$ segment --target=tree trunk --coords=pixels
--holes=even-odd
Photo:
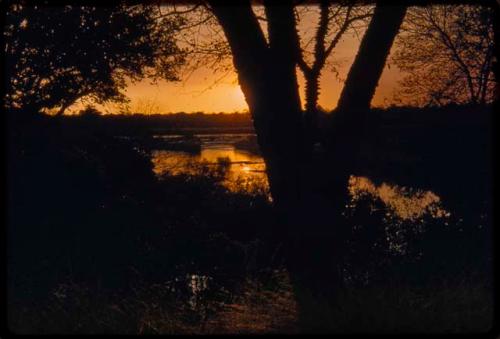
[[[370,108],[370,104],[374,94],[392,45],[406,12],[406,6],[391,6],[377,5],[370,23],[363,37],[357,54],[349,72],[336,108],[333,113],[330,129],[330,137],[328,145],[328,159],[330,163],[331,176],[333,185],[344,187],[354,168],[360,141],[363,134],[365,120]]]
[[[235,6],[221,5],[215,2],[210,5],[224,31],[232,51],[233,62],[238,74],[239,82],[251,112],[260,148],[264,158],[274,203],[283,213],[283,217],[287,217],[285,212],[290,205],[296,205],[300,194],[300,170],[298,165],[303,146],[302,137],[301,109],[295,70],[296,59],[289,53],[297,48],[297,44],[292,6],[267,6],[270,47],[268,46],[249,2]]]
[[[347,194],[347,179],[352,167],[354,156],[352,152],[360,134],[357,123],[365,116],[394,38],[404,15],[405,9],[378,6],[362,42],[340,99],[335,119],[335,127],[327,162],[306,163],[304,155],[307,148],[295,70],[299,54],[298,40],[292,3],[280,6],[265,4],[269,33],[269,46],[266,41],[249,2],[237,6],[219,5],[215,1],[209,3],[225,34],[231,48],[233,59],[239,82],[251,112],[261,151],[265,160],[267,173],[280,228],[275,230],[276,234],[284,239],[287,250],[288,267],[296,290],[306,289],[318,299],[322,295],[331,302],[340,283],[339,261],[341,246],[343,221],[341,214]],[[356,137],[349,137],[351,132]]]
[[[305,168],[302,117],[296,74],[296,60],[293,51],[298,49],[292,5],[284,6],[266,5],[269,33],[269,47],[266,43],[249,3],[248,4],[233,7],[212,5],[212,10],[224,30],[232,51],[233,60],[240,84],[252,114],[260,148],[264,158],[277,218],[277,222],[273,231],[275,240],[283,243],[288,267],[295,285],[305,279],[313,282],[306,267],[310,265],[310,257],[297,255],[297,253],[316,253],[315,249],[304,235],[307,231],[309,224],[306,205],[308,201],[304,181],[309,179]],[[309,286],[307,282],[300,284]]]
[[[311,203],[309,209],[314,215],[314,227],[309,229],[308,242],[316,245],[317,258],[309,256],[308,275],[322,281],[317,283],[318,290],[331,288],[325,293],[327,298],[335,298],[337,291],[342,285],[341,263],[345,250],[345,240],[350,230],[350,226],[342,215],[348,198],[348,183],[349,177],[355,170],[355,164],[360,141],[363,131],[365,118],[394,39],[403,20],[406,8],[402,7],[393,7],[377,6],[372,19],[362,40],[359,50],[350,70],[333,117],[327,145],[327,153],[324,161],[315,166],[315,176],[321,179],[316,183],[312,183]],[[296,255],[307,256],[307,253],[299,253]]]
[[[310,181],[309,204],[306,209],[309,211],[311,224],[307,227],[307,233],[303,234],[301,241],[309,246],[296,245],[296,259],[304,261],[296,268],[304,270],[301,274],[316,280],[310,288],[330,299],[335,298],[337,291],[342,285],[341,262],[345,249],[345,242],[350,226],[342,216],[348,197],[348,178],[355,170],[358,148],[363,132],[365,118],[369,110],[370,104],[393,42],[406,12],[406,7],[395,7],[377,6],[372,19],[362,40],[359,50],[350,70],[333,117],[326,159],[314,165],[310,175],[311,179],[318,178],[317,182]]]
[[[304,118],[306,138],[306,142],[308,145],[308,149],[309,153],[311,152],[314,144],[318,138],[318,114],[317,105],[319,94],[319,74],[316,74],[312,69],[309,73],[305,74],[306,86],[306,102]]]

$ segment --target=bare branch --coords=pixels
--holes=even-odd
[[[194,12],[200,7],[201,7],[201,4],[196,4],[192,7],[185,10],[180,10],[180,11],[176,9],[175,4],[173,6],[173,10],[168,12],[164,14],[161,11],[161,5],[158,5],[160,14],[156,19],[160,18],[164,18],[174,16],[183,15]]]

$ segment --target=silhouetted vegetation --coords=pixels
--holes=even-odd
[[[16,333],[243,333],[268,332],[380,330],[441,331],[484,330],[491,316],[491,211],[484,209],[484,192],[466,188],[490,184],[479,177],[463,178],[460,173],[472,173],[464,167],[448,178],[453,184],[460,180],[463,191],[443,196],[444,208],[451,209],[451,217],[435,211],[412,220],[401,219],[377,196],[366,194],[359,196],[344,214],[352,228],[347,236],[348,250],[341,259],[344,285],[336,302],[341,311],[320,304],[305,291],[291,285],[283,265],[285,260],[280,239],[274,237],[271,229],[276,216],[265,196],[231,193],[220,184],[226,164],[224,158],[219,161],[220,170],[205,169],[197,175],[154,176],[148,153],[126,139],[117,138],[101,125],[106,118],[95,115],[63,118],[36,116],[25,122],[25,115],[11,114],[9,118],[9,245],[9,279],[9,324]],[[374,154],[389,150],[395,136],[400,142],[393,145],[393,151],[425,153],[427,145],[422,139],[419,126],[428,126],[431,118],[439,131],[439,121],[448,121],[446,114],[457,114],[453,129],[468,128],[470,108],[449,107],[440,111],[398,109],[373,111],[367,145],[383,145]],[[456,209],[452,201],[470,201],[469,193],[477,197],[478,204]],[[273,322],[262,317],[246,318],[263,307],[276,318]],[[292,296],[299,299],[300,305],[309,305],[310,315],[298,309]],[[477,115],[487,117],[488,109],[482,114],[478,107],[474,121],[484,127]],[[380,307],[388,309],[375,323],[367,320],[380,314]],[[455,146],[462,133],[448,134]],[[191,282],[207,286],[195,293]],[[464,143],[482,138],[479,130]],[[407,173],[408,183],[416,183],[417,176]],[[463,311],[476,303],[481,306],[470,313]],[[383,182],[393,173],[383,168]],[[400,132],[406,124],[415,133]],[[437,142],[432,133],[427,133],[428,142]],[[438,159],[430,158],[424,161],[427,167]],[[422,163],[410,165],[423,169]]]
[[[177,71],[184,58],[183,52],[175,43],[172,36],[177,30],[181,21],[158,18],[159,14],[156,6],[146,5],[97,7],[93,6],[54,6],[12,3],[7,6],[4,30],[6,64],[5,69],[6,106],[10,108],[22,108],[29,111],[53,110],[60,115],[70,106],[82,98],[100,103],[112,101],[125,103],[128,99],[122,91],[126,86],[126,81],[141,79],[145,77],[175,80]]]
[[[396,44],[398,48],[394,58],[396,64],[407,76],[401,81],[398,95],[400,100],[419,105],[442,105],[452,103],[491,103],[495,98],[495,90],[497,83],[493,70],[494,60],[494,7],[458,5],[440,5],[442,6],[413,7],[408,14]]]
[[[32,311],[36,313],[40,307],[55,305],[52,292],[67,285],[90,289],[90,293],[104,293],[108,299],[116,293],[121,299],[123,294],[133,296],[135,283],[141,288],[170,281],[175,292],[159,289],[175,298],[184,298],[183,308],[191,296],[186,284],[187,274],[210,275],[217,285],[220,277],[234,280],[245,268],[247,243],[255,239],[256,225],[263,225],[271,210],[266,198],[233,194],[227,199],[227,191],[217,183],[217,176],[193,177],[180,176],[158,179],[153,175],[151,161],[143,151],[133,149],[133,144],[105,133],[94,120],[82,120],[80,125],[66,125],[62,119],[34,115],[29,121],[18,121],[25,115],[12,114],[9,126],[9,230],[9,257],[9,311],[12,329],[16,332],[30,330],[26,323],[30,319],[21,317],[23,307],[34,304]],[[99,331],[104,328],[94,323],[91,328],[65,328],[56,323],[43,324],[47,319],[40,315],[41,323],[32,328],[36,332],[36,326],[42,326],[41,331]],[[118,331],[128,331],[126,326]],[[79,293],[71,290],[67,293]]]
[[[299,6],[292,0],[280,5],[268,2],[255,9],[250,1],[232,7],[213,0],[184,5],[119,5],[115,7],[8,5],[5,30],[7,150],[8,328],[17,333],[141,333],[398,332],[485,332],[492,326],[492,147],[490,89],[496,80],[492,76],[492,13],[486,8],[459,7],[449,16],[448,7],[430,7],[422,13],[406,6],[355,6],[349,2],[334,6],[323,0],[317,8],[319,18],[312,59],[298,32]],[[160,115],[154,102],[143,102],[140,114],[130,114],[130,107],[116,108],[120,115],[102,115],[96,104],[128,101],[122,90],[131,82],[145,78],[175,80],[186,55],[188,68],[213,62],[213,70],[224,69],[230,55],[250,113]],[[334,111],[328,112],[317,107],[320,74],[339,39],[356,21],[368,22]],[[370,108],[391,48],[406,20],[398,64],[423,82],[406,82],[417,101],[430,101],[440,107],[412,107]],[[250,176],[265,172],[265,186],[235,190],[227,184],[235,165]],[[211,160],[195,161],[206,145],[217,145],[216,136],[240,133],[225,153],[212,153]],[[433,55],[439,69],[420,77],[430,47],[444,43],[447,48]],[[306,75],[306,110],[302,108],[297,72],[298,68]],[[75,102],[88,104],[75,116],[62,115]],[[412,33],[417,44],[407,44]]]

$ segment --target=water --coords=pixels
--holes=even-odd
[[[431,218],[446,226],[450,219],[451,213],[443,207],[442,198],[432,191],[386,183],[376,184],[367,177],[351,176],[348,188],[350,196],[344,215],[349,218],[360,212],[368,216],[375,212],[382,210],[383,214],[384,232],[389,245],[389,250],[395,255],[406,255],[408,248],[407,237],[413,237],[409,234],[418,235],[426,231],[426,219]],[[183,174],[192,175],[211,175],[218,172],[221,183],[230,191],[251,194],[259,194],[266,195],[272,202],[265,170],[265,164],[261,156],[236,148],[233,140],[240,140],[241,135],[212,135],[203,137],[201,152],[197,154],[176,151],[158,150],[152,153],[155,174],[160,175],[166,174],[173,175]],[[356,221],[352,219],[354,225]]]
[[[237,141],[254,136],[251,134],[207,134],[203,135],[196,135],[201,141],[202,146],[200,154],[195,154],[177,151],[163,150],[152,151],[152,159],[154,166],[154,172],[158,175],[167,174],[176,175],[181,174],[202,175],[212,171],[221,170],[223,174],[222,184],[232,192],[261,193],[269,195],[269,187],[265,170],[265,164],[261,156],[235,147]],[[351,197],[351,208],[363,196],[369,195],[374,199],[380,199],[391,213],[401,219],[414,221],[426,215],[430,215],[434,218],[442,218],[449,217],[450,213],[443,208],[441,198],[432,191],[383,183],[377,186],[369,178],[352,176],[348,186]],[[166,135],[155,137],[168,138],[180,138],[180,135]]]
[[[386,208],[392,212],[401,219],[406,220],[417,220],[427,214],[435,218],[447,218],[452,214],[443,208],[441,198],[437,195],[434,192],[384,183],[378,186],[374,184],[371,180],[365,177],[361,177],[351,176],[349,183],[349,190],[351,197],[351,203],[355,203],[364,195],[368,195],[379,198],[385,204]]]
[[[235,147],[234,143],[247,137],[252,136],[251,134],[222,134],[218,135],[202,135],[198,136],[202,143],[201,152],[196,154],[178,151],[164,150],[156,150],[152,152],[152,159],[154,167],[154,171],[157,175],[168,174],[174,175],[185,174],[195,175],[199,174],[203,175],[213,171],[218,171],[223,172],[223,178],[222,183],[226,188],[232,192],[261,193],[269,195],[269,187],[265,170],[265,164],[261,156]],[[164,136],[167,138],[174,138],[180,136]]]
[[[205,175],[214,171],[222,173],[221,183],[231,192],[239,192],[263,194],[270,196],[264,161],[260,155],[237,148],[234,143],[250,136],[239,134],[223,134],[198,136],[201,141],[201,151],[195,154],[185,152],[166,150],[156,150],[152,152],[152,159],[155,173],[160,176],[164,174],[171,175]],[[355,210],[370,214],[362,205],[361,201],[365,198],[372,202],[377,201],[382,204],[384,229],[390,253],[397,256],[405,256],[409,250],[409,244],[405,237],[425,232],[425,218],[431,218],[446,226],[451,215],[449,211],[444,208],[441,197],[432,191],[386,183],[376,184],[367,177],[351,176],[349,184],[350,201],[346,207],[347,216]],[[189,302],[191,308],[198,308],[203,297],[207,291],[214,289],[212,277],[193,274],[187,276],[187,283],[191,291],[191,296]],[[369,208],[373,210],[380,208],[380,204],[374,204]],[[167,138],[180,138],[183,136],[163,136]],[[357,227],[353,219],[353,229]]]

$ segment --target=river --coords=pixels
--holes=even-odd
[[[201,151],[196,153],[167,150],[155,150],[151,153],[155,173],[159,175],[168,174],[174,175],[183,174],[200,175],[219,170],[223,173],[223,185],[232,192],[261,193],[269,195],[269,188],[265,168],[265,163],[260,155],[236,147],[237,142],[254,135],[250,134],[202,134],[194,136],[201,140]],[[351,196],[351,206],[362,197],[368,195],[374,198],[379,198],[398,218],[416,220],[427,214],[435,218],[449,217],[450,213],[442,208],[441,198],[432,191],[409,187],[404,187],[387,183],[375,184],[367,177],[352,176],[349,183],[349,189]],[[171,138],[177,138],[175,134],[156,137]]]

